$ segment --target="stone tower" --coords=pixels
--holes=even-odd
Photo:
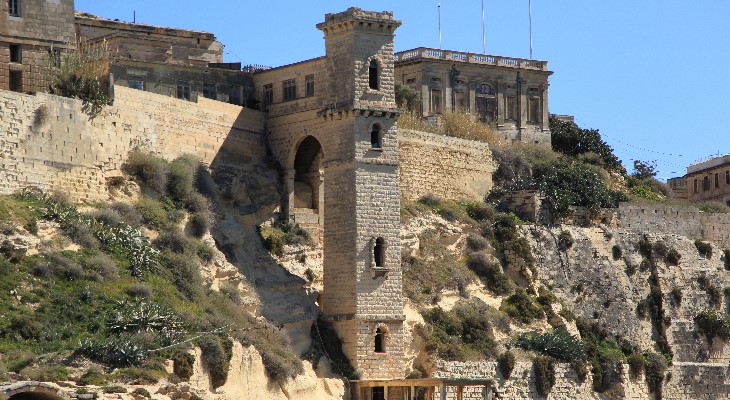
[[[321,119],[320,134],[324,142],[324,285],[322,304],[325,317],[332,321],[343,342],[343,349],[355,368],[361,372],[361,379],[383,379],[404,378],[404,366],[402,275],[400,267],[400,196],[398,174],[397,114],[394,91],[393,62],[394,32],[401,22],[394,19],[391,12],[372,12],[351,8],[341,13],[327,14],[324,22],[316,25],[324,34],[326,43],[325,72],[328,77],[326,90],[329,101],[319,113]]]

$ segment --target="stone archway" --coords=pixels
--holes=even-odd
[[[48,383],[41,383],[34,381],[25,381],[4,385],[0,385],[0,394],[8,395],[8,400],[68,400],[71,398],[66,394],[65,394],[59,386]]]
[[[312,233],[317,232],[322,221],[324,201],[323,190],[324,186],[323,151],[321,144],[314,136],[306,136],[296,144],[293,150],[293,157],[290,157],[287,174],[288,203],[285,207],[290,220],[299,224]]]

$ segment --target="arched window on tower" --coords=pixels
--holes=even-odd
[[[375,60],[371,60],[369,66],[369,88],[375,90],[379,90],[379,68],[377,63]]]
[[[375,336],[374,349],[375,353],[385,353],[385,334],[386,334],[383,328],[379,327],[376,329]]]
[[[382,144],[381,127],[379,124],[374,124],[371,131],[371,148],[374,149],[378,149],[382,148]]]

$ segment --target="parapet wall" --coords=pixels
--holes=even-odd
[[[691,207],[667,206],[656,204],[640,204],[620,203],[618,213],[618,224],[620,228],[630,232],[680,235],[688,238],[712,241],[721,245],[730,245],[730,214],[700,212],[697,208]]]
[[[0,90],[0,193],[8,194],[28,186],[34,186],[47,190],[59,189],[68,192],[74,200],[96,201],[108,199],[106,180],[116,175],[130,150],[137,147],[156,153],[168,159],[184,154],[192,154],[208,165],[216,163],[247,164],[259,163],[265,155],[263,135],[264,118],[262,113],[236,106],[201,98],[197,103],[189,102],[132,89],[115,86],[115,105],[107,107],[94,119],[84,112],[80,101],[46,94],[28,95]]]
[[[662,399],[730,399],[730,386],[727,382],[728,376],[726,364],[717,364],[676,363],[667,370],[673,378],[664,382]],[[439,378],[482,378],[486,376],[497,377],[497,389],[500,394],[500,398],[514,400],[523,400],[544,399],[538,394],[535,384],[535,375],[531,363],[525,362],[516,363],[509,379],[504,379],[497,371],[497,362],[443,362],[439,366],[441,370],[434,375]],[[555,399],[587,400],[620,398],[625,399],[653,399],[643,376],[636,378],[630,377],[628,365],[622,365],[621,382],[606,392],[600,394],[593,392],[591,372],[582,382],[568,363],[560,363],[555,366],[555,381],[548,398]],[[462,399],[483,399],[483,393],[465,390]],[[448,393],[447,399],[456,399],[455,395]]]
[[[430,194],[449,199],[459,199],[482,200],[492,187],[492,174],[496,168],[489,146],[485,143],[411,130],[398,129],[401,195],[403,199],[415,200],[426,194]]]

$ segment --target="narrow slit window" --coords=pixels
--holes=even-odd
[[[376,267],[381,268],[385,266],[385,242],[383,238],[377,238],[375,244],[373,248],[373,252],[374,262]]]
[[[730,171],[726,171],[725,174],[725,178],[726,184],[730,184]]]
[[[379,84],[378,80],[379,70],[377,62],[375,60],[371,60],[369,66],[369,85],[370,89],[377,90],[379,89]]]
[[[305,78],[305,97],[310,97],[314,95],[314,75],[307,75]]]
[[[714,179],[715,188],[719,188],[719,174],[715,172]]]
[[[371,134],[371,148],[375,149],[379,149],[382,148],[382,143],[381,128],[379,124],[375,124],[372,129]]]
[[[376,329],[375,340],[375,349],[374,349],[376,353],[385,353],[385,333],[383,329],[379,327],[379,328]]]

